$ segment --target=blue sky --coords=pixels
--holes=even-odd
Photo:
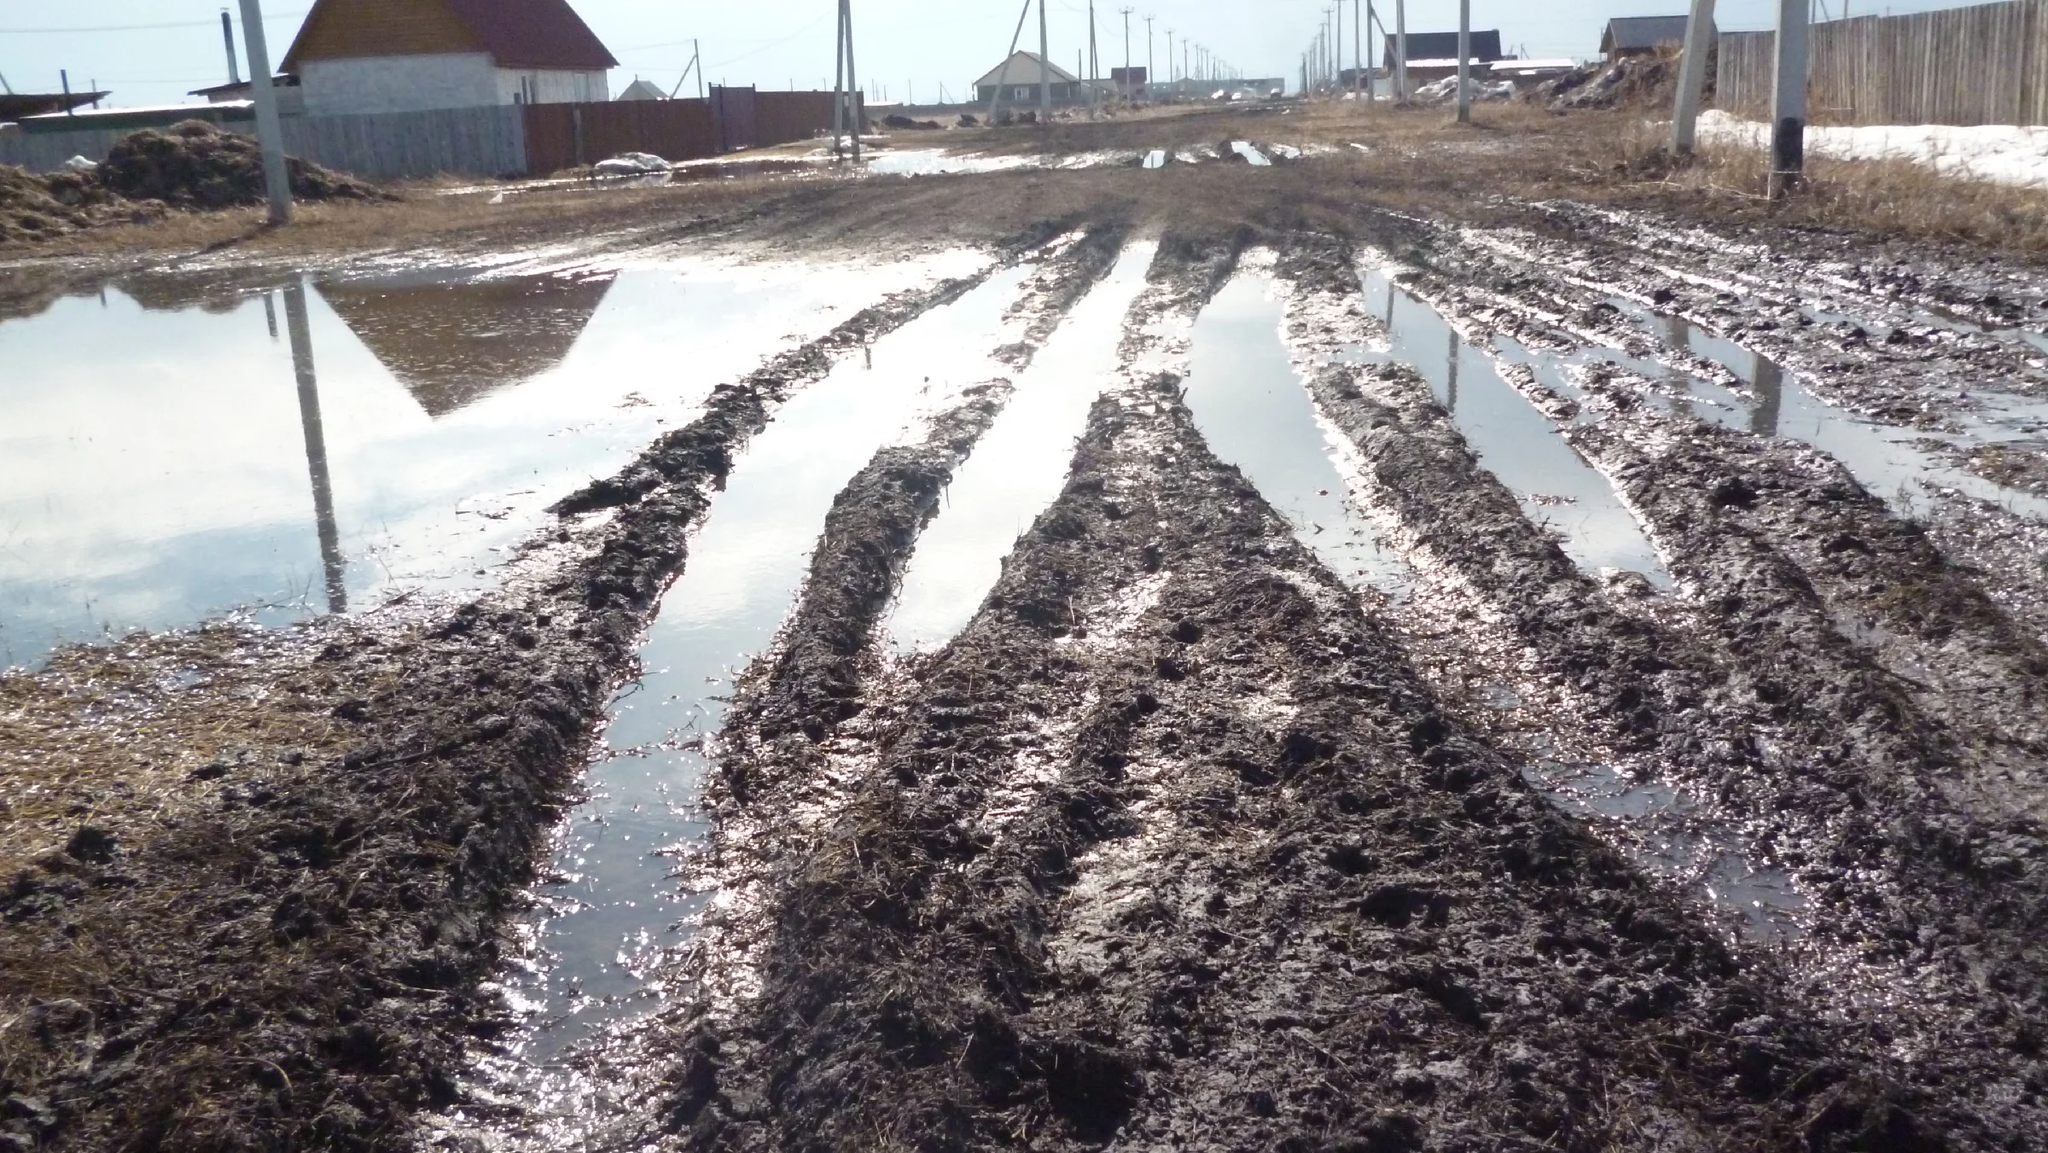
[[[56,91],[60,68],[69,69],[75,88],[96,80],[123,105],[183,102],[187,90],[227,79],[218,25],[219,0],[76,0],[60,5],[28,0],[0,0],[0,72],[16,91]],[[830,86],[834,0],[683,0],[571,0],[623,64],[612,78],[615,92],[638,75],[672,86],[689,60],[691,38],[701,39],[708,78],[769,88]],[[1016,21],[1019,0],[854,0],[857,62],[864,78],[888,87],[888,98],[950,96],[1000,60]],[[1292,76],[1329,0],[1096,0],[1103,69],[1123,61],[1122,5],[1132,5],[1132,62],[1144,64],[1144,14],[1152,14],[1159,69],[1163,74],[1166,29],[1214,49],[1249,75]],[[1540,57],[1592,55],[1607,17],[1683,12],[1687,0],[1472,0],[1475,27],[1499,27],[1510,50]],[[1054,60],[1071,65],[1087,36],[1087,0],[1047,0]],[[312,0],[265,0],[273,60],[282,56]],[[1767,27],[1774,18],[1776,0],[1721,0],[1721,25],[1730,29]],[[1410,31],[1456,28],[1456,0],[1408,0]],[[1954,0],[1850,1],[1852,14],[1956,7]],[[1036,47],[1036,15],[1026,31],[1026,47]],[[1380,0],[1390,25],[1392,0]],[[1823,0],[1838,14],[1842,0]]]

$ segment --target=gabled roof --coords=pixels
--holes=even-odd
[[[1430,60],[1457,60],[1459,34],[1453,31],[1432,33],[1407,33],[1406,38],[1406,56],[1409,61]],[[1474,30],[1470,34],[1471,59],[1483,62],[1495,61],[1503,58],[1501,34],[1498,30]],[[1394,37],[1388,36],[1385,41],[1385,66],[1392,69],[1394,61],[1396,42]]]
[[[1619,50],[1650,50],[1664,44],[1684,43],[1689,17],[1685,15],[1678,16],[1613,18],[1607,23],[1600,48],[1603,53]]]
[[[1041,83],[1043,64],[1035,53],[1020,50],[1008,59],[1006,73],[1004,65],[999,65],[976,82],[976,88],[993,86],[999,83],[1014,86]],[[1052,83],[1062,84],[1080,83],[1078,78],[1060,68],[1056,63],[1049,68]]]
[[[656,85],[643,79],[636,78],[634,82],[621,92],[616,100],[623,101],[655,101],[668,99],[668,93]]]
[[[316,0],[279,70],[296,73],[304,59],[338,59],[372,55],[408,55],[447,51],[446,42],[422,43],[408,39],[409,19],[392,19],[392,11],[425,19],[453,19],[473,50],[487,52],[501,68],[600,70],[618,66],[616,60],[566,0]],[[330,25],[352,25],[347,51],[328,51],[316,34]]]

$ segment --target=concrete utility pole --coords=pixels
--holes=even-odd
[[[1692,0],[1681,64],[1669,150],[1676,156],[1688,156],[1693,152],[1696,140],[1696,123],[1702,99],[1707,66],[1714,47],[1715,0]]]
[[[269,222],[273,225],[285,225],[293,218],[289,172],[286,163],[277,97],[270,66],[259,0],[240,0],[244,38],[247,52],[269,203]]]
[[[1155,18],[1152,14],[1144,17],[1147,28],[1147,59],[1148,63],[1146,89],[1148,104],[1150,95],[1149,88],[1152,83],[1156,82],[1156,65],[1155,61],[1153,25]]]
[[[1165,33],[1168,42],[1169,86],[1175,82],[1172,76],[1172,65],[1175,57],[1173,44],[1174,32],[1173,28],[1168,28]]]
[[[1798,185],[1803,175],[1803,168],[1809,58],[1807,7],[1805,0],[1780,0],[1772,121],[1771,172],[1768,194],[1776,200]]]
[[[339,614],[347,611],[347,600],[344,559],[340,546],[324,433],[303,281],[293,278],[283,289],[311,488],[314,502],[316,529],[325,573],[329,612]]]
[[[1361,9],[1361,0],[1353,0],[1354,16],[1354,61],[1357,73],[1354,79],[1354,90],[1364,92],[1370,84],[1366,52],[1370,45],[1369,31],[1364,28],[1360,17]]]
[[[220,13],[226,53],[230,83],[240,83],[240,78],[232,22],[229,12],[224,7]]]
[[[1133,98],[1130,38],[1130,18],[1134,10],[1128,6],[1120,10],[1124,18],[1125,59],[1124,76],[1124,98],[1128,104]]]
[[[1094,0],[1089,0],[1088,7],[1089,33],[1087,67],[1084,78],[1092,82],[1100,79],[1100,73]]]
[[[862,161],[862,137],[865,131],[863,104],[859,96],[861,89],[857,78],[850,6],[851,0],[840,0],[844,42],[843,46],[846,75],[846,88],[852,99],[847,111],[852,122],[852,159],[857,166]]]
[[[1470,65],[1471,43],[1471,23],[1470,0],[1460,0],[1460,24],[1458,42],[1459,58],[1457,68],[1458,87],[1457,106],[1457,118],[1459,123],[1468,125],[1471,121],[1471,86]]]
[[[1335,31],[1333,46],[1335,50],[1334,55],[1335,66],[1333,78],[1339,96],[1343,88],[1342,73],[1342,0],[1338,0],[1334,7]]]
[[[1050,72],[1051,64],[1049,52],[1049,35],[1046,8],[1046,0],[1039,0],[1039,7],[1041,42],[1041,50],[1039,57],[1041,75],[1040,94],[1040,120],[1042,125],[1050,126],[1052,117],[1052,105]]]
[[[1405,26],[1405,0],[1396,0],[1395,71],[1393,96],[1396,103],[1406,103],[1409,97],[1407,71],[1407,48]]]

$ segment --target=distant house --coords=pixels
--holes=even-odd
[[[1437,64],[1447,61],[1455,71],[1459,45],[1459,33],[1453,32],[1407,33],[1406,38],[1406,56],[1411,73],[1419,61]],[[1473,30],[1470,34],[1471,59],[1486,64],[1506,58],[1502,48],[1501,33],[1497,30]],[[1384,67],[1391,73],[1395,65],[1397,42],[1395,37],[1385,37]]]
[[[658,86],[642,79],[637,78],[617,97],[617,101],[657,101],[669,99],[668,94]]]
[[[1654,54],[1665,46],[1682,46],[1685,39],[1689,17],[1685,15],[1675,16],[1614,18],[1609,21],[1603,34],[1600,50],[1604,58],[1610,62],[1626,57]]]
[[[1036,106],[1040,96],[1040,87],[1049,70],[1052,101],[1058,105],[1084,103],[1090,98],[1091,86],[1054,64],[1047,65],[1034,53],[1019,50],[1006,63],[991,70],[975,83],[979,102],[986,104],[994,100],[999,82],[1005,87],[1004,103],[1028,108]]]
[[[280,69],[299,77],[308,114],[381,113],[513,104],[609,101],[608,71],[618,62],[565,0],[316,0]]]

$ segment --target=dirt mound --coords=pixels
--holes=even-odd
[[[1626,108],[1668,104],[1675,93],[1679,56],[1674,54],[1625,58],[1612,64],[1590,64],[1532,89],[1526,99],[1545,104],[1553,111],[1561,112],[1594,108]]]
[[[0,166],[0,243],[45,240],[99,224],[156,218],[163,214],[163,205],[150,202],[132,203],[109,193],[90,174],[69,171],[42,177],[18,168]]]
[[[900,130],[939,130],[942,126],[935,121],[927,120],[921,121],[899,114],[892,114],[884,117],[883,124],[888,128]]]
[[[227,132],[201,121],[187,121],[162,131],[146,130],[129,135],[116,144],[98,170],[99,181],[108,189],[130,200],[157,200],[176,207],[211,209],[263,203],[265,196],[260,147],[253,137]],[[388,196],[376,187],[297,158],[287,158],[293,196],[299,200],[384,199]]]

